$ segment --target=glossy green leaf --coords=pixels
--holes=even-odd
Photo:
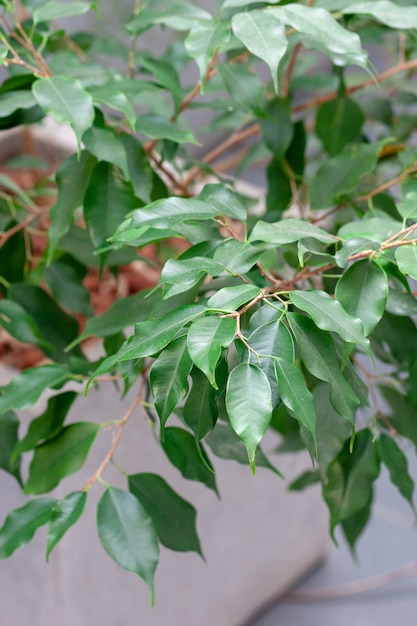
[[[197,442],[202,439],[214,428],[218,414],[218,410],[216,402],[216,393],[214,388],[206,376],[198,368],[193,368],[191,373],[192,379],[192,385],[190,393],[185,403],[183,412],[184,420],[193,432]]]
[[[380,22],[392,28],[399,29],[412,29],[417,28],[417,8],[412,6],[401,6],[388,0],[383,0],[355,2],[342,9],[342,14],[362,14],[374,16]]]
[[[296,479],[289,484],[289,491],[303,491],[308,487],[316,484],[320,482],[320,474],[315,471],[306,471]]]
[[[217,389],[216,376],[215,378],[216,367],[221,355],[223,349],[228,347],[233,340],[237,329],[236,324],[236,320],[232,318],[222,318],[213,316],[198,319],[192,323],[189,329],[187,339],[188,352],[194,364],[204,372],[213,387]]]
[[[82,206],[84,196],[90,177],[92,171],[96,163],[96,159],[86,151],[83,150],[77,159],[77,155],[72,155],[67,158],[60,167],[56,175],[57,193],[57,200],[50,210],[50,215],[51,223],[49,231],[48,264],[52,261],[53,255],[62,237],[68,233],[72,224],[74,212],[78,207]]]
[[[19,456],[13,454],[18,438],[19,421],[14,412],[9,411],[0,418],[0,468],[15,477],[20,484],[22,484],[20,473],[20,460]]]
[[[370,239],[363,237],[353,237],[347,240],[340,249],[336,252],[335,257],[336,262],[338,266],[343,268],[346,267],[351,256],[359,252],[369,251],[377,251],[380,247],[378,243]]]
[[[183,429],[175,427],[169,427],[165,429],[165,437],[162,446],[171,463],[179,470],[185,479],[201,482],[218,494],[214,471],[203,447],[200,442],[196,442],[194,437],[190,433]]]
[[[37,105],[37,103],[32,91],[20,90],[5,93],[0,95],[0,105],[1,117],[5,117],[10,115],[19,109],[28,109]],[[6,56],[9,50],[6,47]]]
[[[226,46],[230,38],[230,27],[228,23],[215,20],[202,19],[195,22],[190,29],[184,43],[189,56],[195,60],[198,66],[202,85],[202,89],[204,89],[205,75],[211,59],[216,49],[220,51]]]
[[[370,501],[361,509],[346,519],[341,522],[341,526],[344,535],[353,553],[353,556],[356,556],[355,547],[357,541],[367,525],[372,512],[372,504]]]
[[[207,275],[216,276],[224,272],[223,266],[219,263],[209,258],[196,256],[198,257],[182,259],[176,259],[170,258],[164,266],[161,273],[159,284],[163,284],[163,289],[164,299],[181,293],[193,287],[201,282]]]
[[[254,285],[248,284],[243,284],[230,287],[225,287],[220,289],[207,300],[207,307],[211,309],[216,310],[231,312],[235,311],[255,298],[260,292],[259,288]]]
[[[82,283],[86,273],[85,268],[70,256],[66,255],[53,261],[49,266],[44,269],[44,277],[51,291],[60,305],[64,308],[72,312],[82,314],[89,317],[94,314],[91,304],[89,291]]]
[[[132,494],[117,488],[109,487],[104,493],[98,505],[97,512],[97,524],[99,539],[104,549],[116,563],[126,570],[138,574],[146,583],[150,589],[152,605],[154,600],[154,575],[159,559],[159,549],[155,529],[149,515],[140,501]]]
[[[144,203],[150,203],[153,186],[153,172],[146,153],[142,145],[138,139],[131,135],[123,134],[122,139],[126,155],[129,177],[135,193],[136,197],[141,199]]]
[[[407,458],[394,439],[382,433],[378,440],[377,444],[379,456],[381,460],[386,466],[390,474],[391,481],[398,489],[401,494],[409,503],[413,510],[415,510],[413,500],[414,486],[414,482],[409,473]]]
[[[365,238],[375,242],[382,242],[386,240],[402,230],[402,223],[389,217],[384,217],[375,217],[352,222],[345,223],[338,231],[338,235],[343,238],[348,240],[352,238]],[[373,249],[373,247],[369,245],[369,249]]]
[[[340,97],[335,100],[323,104],[319,107],[316,120],[315,130],[329,155],[333,156],[341,152],[345,145],[355,140],[359,134],[365,118],[364,114],[358,104],[353,100],[347,97]]]
[[[232,26],[234,34],[242,41],[249,51],[266,62],[270,69],[275,90],[278,94],[278,70],[279,64],[287,49],[288,45],[288,41],[285,34],[285,28],[281,22],[270,14],[264,11],[256,10],[234,15],[232,19]]]
[[[103,105],[123,114],[133,132],[135,130],[136,118],[137,116],[131,101],[125,93],[114,88],[104,85],[102,86],[97,86],[89,90],[93,98],[94,103],[98,103]]]
[[[181,497],[168,485],[164,479],[157,475],[149,473],[142,473],[129,476],[129,490],[141,503],[151,518],[156,530],[158,537],[162,544],[173,550],[180,551],[194,551],[202,555],[200,544],[196,531],[196,512],[193,506]]]
[[[87,422],[80,422],[64,427],[55,438],[47,441],[37,448],[30,466],[29,477],[24,490],[25,494],[39,494],[47,492],[54,488],[64,478],[76,472],[83,466],[92,445],[100,429],[98,424]]]
[[[10,300],[4,299],[0,301],[0,324],[8,333],[19,341],[36,345],[42,348],[49,345],[42,336],[36,325],[35,321],[31,315],[27,313],[23,307],[19,304]]]
[[[362,260],[351,265],[337,283],[335,291],[335,296],[349,315],[353,317],[358,318],[362,321],[365,336],[369,335],[375,327],[383,315],[388,294],[388,279],[383,269],[372,261]]]
[[[290,326],[295,336],[297,346],[300,352],[303,363],[313,376],[330,384],[331,389],[330,398],[333,408],[344,418],[353,422],[355,411],[359,407],[360,401],[341,372],[341,366],[336,355],[336,348],[331,335],[316,328],[313,321],[298,314],[291,313],[287,315]]]
[[[279,222],[275,223],[268,223],[260,220],[256,224],[250,235],[249,241],[263,241],[274,246],[278,245],[282,245],[295,242],[308,237],[316,239],[324,243],[336,243],[336,238],[322,229],[311,224],[305,220],[293,218],[286,218]]]
[[[174,338],[178,331],[189,322],[203,313],[205,310],[202,306],[196,305],[189,305],[174,310],[160,318],[142,321],[137,323],[135,327],[135,333],[121,347],[117,353],[105,359],[95,371],[91,378],[89,379],[87,388],[96,377],[108,371],[121,361],[129,360],[152,355],[158,353]]]
[[[99,248],[104,245],[109,237],[113,235],[123,220],[126,214],[133,210],[135,206],[135,199],[131,186],[123,180],[118,171],[113,165],[105,162],[100,162],[92,172],[84,200],[84,216],[91,239],[95,247]]]
[[[150,374],[150,380],[155,407],[160,419],[161,427],[161,437],[164,441],[164,427],[167,420],[180,401],[186,396],[189,387],[188,382],[188,377],[192,366],[192,362],[187,349],[187,340],[186,336],[181,336],[168,345],[161,353],[152,366]]]
[[[332,535],[336,525],[352,516],[367,506],[372,499],[372,492],[373,484],[379,474],[380,469],[376,446],[373,442],[372,433],[368,430],[362,430],[356,434],[352,452],[350,452],[350,444],[348,440],[343,449],[336,459],[328,468],[327,479],[323,487],[323,496],[330,510],[330,528]]]
[[[417,280],[417,247],[414,245],[408,245],[399,247],[395,251],[395,257],[399,268],[401,272],[411,277],[412,279]]]
[[[320,475],[324,477],[330,463],[335,459],[342,449],[346,441],[351,439],[352,433],[352,425],[345,419],[339,415],[333,407],[330,401],[329,394],[330,388],[328,384],[320,382],[312,389],[315,406],[317,419],[316,423],[317,445],[319,468]]]
[[[283,158],[292,141],[294,133],[294,129],[292,121],[291,106],[288,98],[280,97],[276,97],[268,102],[264,110],[259,117],[259,121],[263,139],[268,148],[271,150],[275,158],[279,160]]]
[[[258,309],[254,311],[245,329],[245,335],[253,333],[257,329],[273,321],[278,321],[283,315],[283,304],[274,305],[276,304],[271,305],[266,299],[261,305]]]
[[[335,332],[345,341],[361,345],[365,350],[369,350],[369,340],[365,338],[363,326],[360,319],[347,314],[339,302],[333,299],[325,291],[295,291],[290,293],[290,297],[292,302],[296,307],[309,314],[319,329]]]
[[[68,530],[79,520],[84,510],[87,498],[87,492],[83,491],[74,491],[58,501],[51,511],[50,522],[47,538],[47,551],[46,558],[48,559],[51,552],[63,537]]]
[[[15,552],[18,548],[22,547],[31,541],[37,529],[49,522],[51,511],[57,501],[54,499],[45,497],[32,500],[20,508],[12,511],[7,517],[0,531],[0,559],[5,559]]]
[[[2,389],[2,395],[0,395],[0,419],[7,411],[24,409],[32,406],[46,389],[62,383],[69,378],[69,373],[67,367],[63,365],[53,364],[49,364],[36,367],[29,368],[15,376],[9,384]]]
[[[362,178],[374,170],[381,147],[379,143],[372,144],[354,144],[346,147],[342,153],[326,161],[320,166],[311,183],[309,193],[311,207],[313,211],[330,207],[338,202],[351,195],[358,195],[357,188]]]
[[[32,450],[41,443],[56,436],[59,432],[74,401],[78,394],[72,391],[68,391],[54,396],[49,399],[47,407],[43,413],[38,417],[31,421],[24,437],[17,442],[13,452],[14,457],[28,451]]]
[[[85,91],[80,81],[71,77],[65,76],[55,76],[51,78],[43,78],[35,81],[32,88],[35,97],[40,107],[48,114],[54,116],[57,121],[70,124],[76,136],[78,145],[80,150],[81,138],[85,131],[92,126],[94,119],[94,111],[92,98],[89,93]]]
[[[34,10],[32,15],[33,17],[34,24],[44,21],[48,21],[81,15],[82,15],[89,11],[93,3],[79,0],[73,0],[70,2],[63,4],[53,0],[51,0],[42,4]]]
[[[240,200],[236,193],[235,193],[223,184],[215,184],[211,183],[204,186],[204,187],[197,197],[199,201],[209,203],[211,207],[216,207],[219,213],[244,222],[247,218],[247,212],[245,207]]]
[[[129,178],[126,153],[124,147],[121,136],[112,129],[93,126],[84,133],[83,139],[83,143],[88,151],[99,161],[103,161],[117,166],[123,173],[125,179]],[[97,184],[97,176],[94,171],[92,176],[96,178],[93,184]]]
[[[218,209],[207,204],[192,198],[190,199],[172,196],[152,203],[145,208],[135,211],[132,218],[128,222],[121,230],[122,232],[131,228],[136,228],[144,226],[152,227],[160,229],[170,228],[184,221],[193,219],[200,220],[204,220],[216,217],[219,213]]]
[[[139,115],[136,121],[136,131],[144,135],[149,138],[158,140],[165,139],[179,144],[188,143],[199,145],[199,144],[190,130],[181,128],[178,124],[160,115],[150,113]]]
[[[248,454],[249,461],[253,472],[255,471],[255,464],[256,450],[270,423],[272,412],[271,388],[267,377],[261,369],[255,365],[242,363],[233,369],[229,376],[226,392],[226,408],[232,428],[245,444]]]
[[[410,219],[417,220],[417,191],[410,191],[406,193],[401,202],[396,205],[397,209],[400,214],[405,220]]]
[[[336,66],[354,64],[361,66],[367,66],[367,54],[362,48],[359,35],[346,29],[339,24],[327,10],[295,3],[276,9],[270,9],[272,14],[299,32],[302,41],[304,45],[320,51],[327,55]]]
[[[218,421],[215,427],[208,436],[205,441],[209,446],[214,454],[218,457],[225,460],[233,460],[243,465],[248,466],[248,454],[242,441],[231,428],[230,424]],[[269,462],[259,445],[255,457],[256,467],[262,467],[268,469],[283,478],[283,475]]]
[[[245,242],[241,242],[234,239],[229,239],[217,247],[214,256],[215,260],[223,265],[227,271],[233,274],[243,274],[249,271],[254,266],[261,256],[264,251],[259,248],[257,248]]]

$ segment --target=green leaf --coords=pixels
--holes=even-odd
[[[89,153],[83,150],[79,156],[75,155],[68,157],[60,167],[56,175],[57,195],[57,200],[50,210],[50,214],[51,224],[49,230],[48,263],[52,261],[53,255],[60,241],[69,231],[73,221],[73,215],[75,210],[82,205],[85,192],[86,191],[92,170],[96,163],[96,159]]]
[[[37,448],[30,466],[29,477],[24,490],[25,494],[39,494],[47,492],[54,488],[64,478],[76,472],[83,466],[92,445],[100,429],[98,424],[87,422],[80,422],[64,427],[56,437],[45,442]]]
[[[417,219],[417,191],[412,188],[404,194],[404,190],[402,190],[402,201],[396,205],[398,211],[402,217],[406,220],[410,219],[415,220]]]
[[[207,300],[207,307],[214,310],[218,310],[227,312],[231,312],[235,311],[245,304],[249,302],[261,293],[260,292],[259,288],[254,285],[248,284],[243,284],[230,287],[225,287],[220,289]]]
[[[175,309],[161,318],[145,320],[137,323],[135,327],[135,334],[128,339],[121,347],[117,353],[105,359],[95,371],[89,381],[86,389],[96,377],[108,371],[121,361],[135,359],[146,356],[150,356],[159,352],[170,342],[181,328],[193,319],[199,316],[205,311],[204,307],[197,305],[190,305]]]
[[[365,118],[363,111],[354,100],[346,97],[340,97],[333,101],[328,102],[321,105],[318,110],[315,129],[316,133],[322,142],[329,155],[333,156],[341,152],[345,145],[355,140],[359,134]]]
[[[341,366],[337,358],[334,341],[330,334],[316,328],[313,321],[298,314],[291,313],[286,315],[296,339],[297,347],[300,352],[303,363],[313,376],[330,384],[331,388],[330,399],[333,407],[343,418],[353,422],[354,414],[361,402],[341,373]]]
[[[266,62],[270,69],[273,81],[275,92],[278,93],[278,69],[280,61],[284,56],[288,46],[288,42],[283,24],[279,20],[279,15],[275,18],[270,12],[256,10],[234,15],[232,19],[232,29],[237,38],[240,39],[249,51]]]
[[[95,247],[99,248],[104,245],[109,237],[113,235],[123,220],[126,214],[133,210],[135,206],[135,199],[131,186],[123,180],[118,170],[111,163],[100,162],[92,172],[84,200],[84,216],[91,239]]]
[[[50,522],[47,538],[47,550],[46,559],[48,560],[49,556],[53,549],[59,542],[67,531],[77,522],[83,513],[87,498],[87,492],[83,491],[74,491],[58,501],[51,511]]]
[[[151,139],[159,140],[164,139],[180,144],[185,143],[190,143],[196,145],[200,145],[192,133],[189,129],[180,127],[178,123],[170,120],[160,115],[152,113],[147,113],[139,116],[136,121],[136,131]]]
[[[367,525],[372,512],[372,502],[369,502],[361,509],[351,516],[341,522],[341,526],[346,539],[355,557],[355,546],[358,539]]]
[[[27,369],[14,377],[10,383],[2,389],[2,394],[0,397],[0,420],[7,411],[24,409],[32,406],[46,389],[62,383],[69,378],[69,373],[67,367],[63,365],[53,364],[49,364]]]
[[[217,422],[215,427],[205,440],[215,455],[220,458],[226,460],[233,460],[243,465],[248,466],[248,455],[243,443],[232,429],[229,423],[225,423]],[[262,467],[268,469],[283,478],[282,474],[272,465],[264,454],[261,448],[258,446],[255,459],[257,467]]]
[[[6,117],[12,114],[19,109],[29,109],[36,106],[37,102],[32,92],[24,90],[18,90],[4,93],[0,95],[0,105],[1,117]],[[9,50],[6,47],[6,57]]]
[[[372,144],[354,144],[346,147],[342,153],[324,162],[319,168],[311,182],[309,193],[312,211],[330,207],[350,195],[354,194],[358,195],[357,188],[362,178],[374,170],[381,147],[380,142]]]
[[[280,396],[283,402],[292,413],[295,419],[299,422],[300,426],[304,428],[311,433],[314,442],[317,448],[316,427],[316,415],[313,396],[307,387],[303,376],[300,370],[290,361],[280,358],[275,360],[275,366]]]
[[[346,241],[340,249],[336,252],[335,257],[336,262],[338,266],[343,268],[346,267],[351,256],[356,253],[370,250],[375,251],[379,250],[380,247],[378,243],[369,239],[362,237],[352,237]]]
[[[361,345],[367,352],[369,349],[369,340],[365,338],[363,326],[361,320],[346,313],[341,304],[324,291],[315,290],[313,291],[295,291],[290,293],[290,298],[292,302],[296,307],[309,314],[319,329],[336,332],[344,341]]]
[[[7,58],[9,51],[6,45],[2,44],[0,44],[0,64],[3,65]]]
[[[292,121],[291,106],[288,98],[280,97],[275,97],[273,100],[269,100],[264,110],[259,116],[259,121],[263,139],[265,143],[272,152],[275,158],[279,160],[283,158],[291,143],[294,135],[294,127]]]
[[[119,229],[119,232],[124,232],[130,229],[146,226],[161,229],[171,228],[184,221],[193,219],[198,220],[204,220],[216,217],[220,213],[216,207],[212,207],[205,203],[192,198],[190,199],[172,196],[153,202],[145,208],[135,211],[132,218]]]
[[[161,435],[161,439],[164,440],[165,433],[164,428],[167,420],[180,401],[186,396],[189,387],[188,382],[188,378],[192,366],[192,362],[187,349],[187,340],[186,336],[181,336],[168,345],[161,353],[153,365],[150,372],[150,380],[155,407],[160,419]]]
[[[159,284],[163,285],[163,297],[166,298],[182,293],[200,283],[207,275],[216,276],[224,272],[224,267],[219,263],[210,258],[197,256],[197,257],[182,259],[176,259],[170,258],[164,266],[161,273]]]
[[[191,373],[192,379],[192,385],[190,393],[185,403],[183,412],[184,420],[194,433],[196,441],[203,439],[214,428],[218,414],[218,410],[216,402],[216,392],[206,376],[198,368],[193,368]]]
[[[138,139],[131,135],[123,134],[122,139],[126,155],[129,177],[136,196],[146,203],[151,203],[151,196],[153,188],[153,172],[147,155],[142,145]]]
[[[218,209],[218,214],[223,214],[240,221],[246,221],[247,217],[247,210],[240,200],[236,193],[235,193],[223,184],[215,184],[211,183],[205,185],[197,198],[200,202],[205,202]]]
[[[202,86],[204,88],[205,77],[207,69],[216,49],[220,51],[226,46],[230,39],[230,27],[228,23],[215,20],[202,19],[193,24],[185,40],[184,44],[189,56],[195,60],[199,69]]]
[[[358,318],[362,321],[365,336],[368,336],[376,326],[384,313],[388,292],[388,279],[383,269],[373,261],[363,260],[357,262],[350,266],[344,274],[338,281],[335,291],[335,296],[349,315],[353,317]]]
[[[310,237],[318,240],[324,243],[335,243],[337,238],[324,230],[311,224],[305,220],[293,218],[287,218],[275,223],[270,223],[259,220],[255,225],[249,237],[249,241],[263,241],[274,246],[292,243]]]
[[[247,272],[252,268],[262,255],[263,251],[259,248],[254,247],[246,242],[241,242],[234,239],[230,239],[225,241],[217,247],[214,256],[215,260],[223,265],[227,271],[233,274],[243,274]]]
[[[289,491],[301,491],[305,489],[310,486],[314,485],[320,482],[320,474],[315,471],[306,471],[296,479],[289,484]]]
[[[218,63],[216,66],[225,87],[234,104],[238,108],[243,108],[257,111],[260,107],[264,90],[264,86],[257,74],[247,67],[240,64]]]
[[[83,143],[89,152],[99,161],[103,161],[117,166],[123,173],[125,179],[129,179],[127,160],[126,154],[122,139],[119,133],[110,128],[93,126],[84,133],[83,139]]]
[[[115,88],[110,87],[106,85],[101,85],[89,89],[90,93],[93,97],[93,101],[103,105],[123,114],[132,130],[133,132],[135,129],[136,120],[137,116],[131,101],[123,91],[119,91]]]
[[[94,314],[90,300],[90,294],[88,290],[82,283],[86,273],[86,269],[69,255],[65,255],[52,262],[49,266],[44,268],[44,277],[57,301],[61,306],[70,311],[75,313],[79,313],[89,317]]]
[[[89,11],[92,6],[92,2],[84,2],[80,0],[73,0],[65,4],[59,3],[55,0],[51,0],[44,3],[33,11],[32,15],[35,26],[36,25],[43,21],[51,21],[74,16],[82,15]]]
[[[216,367],[222,353],[223,348],[227,348],[233,340],[237,329],[236,324],[236,320],[232,318],[221,318],[213,316],[201,318],[193,322],[189,328],[187,340],[188,352],[194,364],[204,372],[213,387],[217,390],[216,376],[215,378]]]
[[[22,484],[20,473],[20,457],[13,454],[16,444],[18,436],[19,420],[13,411],[8,411],[0,420],[0,468],[14,476],[19,483]]]
[[[48,401],[47,409],[38,417],[31,422],[24,437],[16,443],[13,453],[13,457],[33,449],[41,443],[56,436],[60,431],[67,415],[75,399],[79,395],[75,392],[70,391],[51,397]]]
[[[248,454],[249,462],[254,473],[255,463],[256,450],[270,423],[272,412],[271,388],[267,377],[261,369],[255,365],[242,363],[233,369],[228,378],[226,393],[226,408],[232,428],[245,444]]]
[[[214,471],[202,445],[200,442],[196,442],[194,437],[188,432],[183,429],[175,427],[170,427],[165,429],[165,437],[162,446],[171,463],[179,470],[185,479],[201,482],[218,494]]]
[[[407,500],[414,511],[415,509],[413,501],[414,483],[409,473],[408,468],[407,458],[393,438],[382,433],[378,440],[377,444],[379,456],[381,460],[386,466],[390,474],[391,481],[398,489],[401,495]]]
[[[94,111],[92,97],[83,87],[79,80],[68,76],[55,76],[51,78],[43,78],[34,82],[32,88],[35,97],[39,105],[47,114],[51,114],[59,122],[70,124],[76,136],[79,150],[82,136],[86,130],[92,126],[94,119]]]
[[[12,336],[24,343],[28,343],[36,345],[42,348],[48,345],[40,333],[32,316],[27,313],[21,305],[11,300],[4,299],[0,301],[0,325]]]
[[[97,524],[99,539],[104,549],[116,563],[126,570],[136,573],[144,580],[150,589],[152,605],[154,601],[154,575],[159,559],[159,549],[155,529],[151,519],[140,501],[132,494],[117,488],[109,487],[104,493],[98,505],[97,512]]]
[[[407,275],[411,277],[412,279],[417,280],[417,249],[416,245],[412,244],[410,245],[406,245],[399,247],[395,250],[395,257],[399,268],[402,273]]]
[[[380,243],[391,237],[402,230],[402,223],[389,217],[375,217],[346,223],[338,230],[338,236],[348,240],[351,238],[365,238]],[[368,249],[374,249],[371,244]]]
[[[372,433],[368,430],[362,430],[356,434],[352,452],[350,452],[350,441],[347,441],[343,449],[336,459],[328,468],[327,479],[323,487],[323,496],[330,510],[330,528],[332,535],[337,524],[349,518],[363,509],[372,501],[372,486],[379,474],[380,469],[376,446],[373,442]]]
[[[351,439],[352,431],[352,425],[337,413],[330,402],[329,393],[330,388],[328,384],[319,382],[312,390],[314,398],[317,420],[316,425],[319,471],[321,476],[325,477],[329,464],[335,459],[342,449],[346,441]]]
[[[361,14],[370,15],[374,17],[383,24],[395,29],[412,29],[417,28],[417,8],[410,6],[399,6],[395,3],[387,0],[377,0],[371,1],[366,1],[353,3],[342,9],[342,14]]]
[[[158,537],[162,544],[173,550],[180,551],[194,551],[202,555],[200,544],[196,531],[196,512],[193,506],[178,495],[160,476],[149,473],[143,473],[128,476],[129,490],[141,503],[151,518],[156,530]]]
[[[20,508],[13,511],[8,515],[0,531],[0,559],[5,559],[15,552],[18,548],[22,547],[31,541],[37,529],[49,522],[51,511],[57,500],[45,497],[32,500]]]
[[[280,8],[273,8],[269,11],[284,23],[289,25],[300,33],[301,40],[305,46],[321,51],[328,56],[336,66],[354,64],[367,67],[367,52],[362,49],[360,37],[355,33],[343,28],[327,10],[293,3]]]

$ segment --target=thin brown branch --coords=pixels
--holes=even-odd
[[[0,248],[14,235],[18,232],[27,228],[32,222],[41,217],[42,213],[47,213],[50,209],[45,209],[36,213],[32,214],[28,216],[23,220],[8,230],[0,234]]]
[[[289,93],[291,80],[297,58],[302,46],[301,42],[298,42],[294,47],[291,54],[285,74],[282,85],[281,94],[283,97],[287,97]]]
[[[360,196],[353,201],[358,202],[366,201],[373,197],[397,184],[401,183],[404,180],[411,174],[417,172],[417,165],[413,165],[413,166],[405,170],[397,176],[383,183],[373,190],[364,195]]]

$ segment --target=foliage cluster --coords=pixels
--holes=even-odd
[[[37,197],[52,190],[50,178],[25,191],[3,174],[0,180],[0,324],[17,340],[40,347],[46,362],[22,372],[0,391],[0,466],[18,480],[30,501],[8,515],[0,532],[0,555],[3,559],[28,542],[40,526],[48,524],[47,555],[82,514],[90,488],[105,485],[96,516],[101,545],[119,565],[142,576],[152,591],[159,543],[174,550],[202,552],[195,528],[196,511],[159,475],[143,473],[127,476],[126,491],[107,484],[103,478],[127,424],[140,406],[156,436],[176,471],[217,491],[211,455],[274,469],[259,445],[268,428],[277,434],[278,453],[308,449],[313,468],[290,485],[297,490],[319,482],[330,513],[330,532],[340,525],[352,549],[370,517],[374,482],[385,463],[396,486],[413,508],[413,486],[403,449],[417,442],[417,331],[416,326],[417,234],[416,124],[417,8],[405,0],[219,1],[212,14],[189,0],[136,0],[122,32],[102,38],[99,30],[66,34],[66,17],[100,14],[100,3],[78,0],[0,0],[0,59],[8,74],[0,88],[0,128],[30,126],[48,115],[72,127],[79,149],[62,163],[54,178],[56,198],[50,210],[37,205]],[[151,243],[159,252],[160,279],[156,289],[144,290],[115,302],[104,314],[94,317],[83,279],[91,266],[117,276],[121,267],[141,258],[141,250]],[[122,396],[135,387],[135,400],[122,419],[112,415],[113,435],[108,454],[92,477],[83,476],[82,468],[96,437],[109,425],[83,421],[81,408],[70,410],[76,398],[92,385],[109,385],[118,380]],[[253,167],[263,167],[267,181],[264,212],[254,211],[252,200],[239,191],[238,181]],[[17,412],[33,405],[47,389],[53,390],[46,409],[22,434]],[[80,489],[59,500],[47,495],[63,478],[80,471]],[[106,356],[95,362],[88,360],[81,343],[88,337],[102,337]],[[209,121],[196,137],[185,120],[192,109],[205,109]],[[146,47],[148,30],[159,38],[163,31],[173,31],[166,49],[156,53]],[[183,85],[185,67],[198,67],[200,80],[193,86]],[[172,238],[185,239],[188,247],[181,254],[170,254]],[[41,254],[33,254],[33,237],[46,238]],[[22,476],[20,462],[23,455],[32,455],[27,475]],[[79,394],[64,387],[70,381],[80,382]],[[79,315],[88,318],[80,332]]]

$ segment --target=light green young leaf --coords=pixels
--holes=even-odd
[[[53,549],[63,537],[66,532],[77,522],[83,513],[87,498],[87,491],[74,491],[58,501],[51,511],[50,522],[47,538],[47,549],[46,560],[48,560],[49,556]]]
[[[151,603],[154,603],[154,575],[159,559],[159,548],[155,528],[149,515],[139,500],[132,494],[117,488],[109,487],[104,493],[98,505],[97,512],[97,524],[99,539],[104,549],[116,563],[124,569],[138,574],[147,584],[151,593]]]
[[[92,6],[92,2],[86,2],[79,0],[73,0],[64,4],[55,0],[51,0],[42,4],[33,11],[32,15],[35,26],[36,25],[43,21],[49,21],[56,20],[68,17],[72,17],[84,14],[89,11]]]
[[[5,559],[15,552],[18,548],[22,547],[31,541],[37,529],[49,522],[51,511],[57,501],[54,499],[45,497],[32,500],[20,508],[12,511],[7,517],[0,531],[0,559]]]
[[[348,30],[341,26],[326,9],[302,5],[297,3],[292,3],[283,7],[270,9],[270,12],[284,23],[289,25],[300,33],[301,39],[305,46],[321,51],[328,56],[335,65],[342,66],[352,64],[367,67],[367,52],[362,49],[360,37],[355,33]]]
[[[265,11],[255,10],[234,15],[232,19],[232,25],[233,31],[237,38],[240,39],[249,51],[266,62],[270,69],[274,86],[275,92],[278,93],[278,69],[280,61],[284,56],[288,46],[288,41],[285,34],[285,29],[283,25],[279,20],[279,15],[275,16]]]
[[[290,293],[290,298],[292,302],[296,307],[309,314],[319,329],[336,332],[344,341],[361,345],[367,352],[369,349],[369,340],[365,338],[362,322],[358,317],[354,317],[348,314],[337,300],[332,299],[330,295],[323,291],[317,290],[310,291],[295,291]]]
[[[261,369],[255,365],[242,363],[233,369],[229,376],[226,391],[226,408],[232,428],[242,440],[246,447],[250,464],[253,472],[255,471],[255,460],[257,448],[270,423],[272,412],[271,388],[267,377]]]
[[[195,481],[201,482],[214,491],[219,495],[216,483],[215,474],[214,470],[201,443],[196,441],[192,434],[182,428],[172,427],[165,428],[165,437],[162,446],[170,461],[181,473],[184,478]]]
[[[393,438],[382,433],[378,440],[377,445],[380,459],[386,466],[390,474],[391,482],[396,486],[403,497],[407,500],[414,511],[416,510],[413,502],[414,482],[409,473],[407,458]]]
[[[39,105],[47,114],[51,114],[59,122],[70,124],[76,136],[78,145],[80,151],[81,138],[85,131],[92,126],[94,119],[94,109],[91,95],[84,89],[80,81],[71,77],[65,76],[55,76],[51,78],[43,78],[34,82],[32,88],[35,97]]]
[[[193,551],[203,556],[196,530],[196,512],[194,507],[188,502],[179,496],[166,482],[162,477],[149,473],[140,473],[128,477],[130,491],[143,506],[151,518],[159,539],[164,546],[176,551]]]
[[[221,355],[223,348],[227,348],[233,340],[236,332],[236,320],[233,318],[221,318],[214,316],[197,319],[192,323],[189,329],[187,339],[188,352],[194,364],[203,371],[209,380],[211,385],[216,389],[218,388],[215,375],[217,365]]]
[[[66,366],[55,364],[49,364],[27,369],[13,378],[11,382],[3,389],[3,393],[0,397],[0,419],[7,411],[24,409],[33,405],[40,397],[44,390],[64,382],[69,376],[69,372]]]
[[[412,29],[417,28],[417,8],[412,6],[400,6],[396,3],[385,0],[379,0],[369,1],[355,2],[342,9],[342,14],[362,14],[374,16],[380,22],[392,28],[399,29]]]
[[[235,311],[245,304],[252,300],[260,294],[259,288],[254,285],[248,284],[243,284],[230,287],[225,287],[220,289],[207,300],[207,307],[211,309],[229,312]]]
[[[64,427],[56,437],[47,441],[36,449],[29,471],[29,477],[24,489],[24,494],[41,494],[50,491],[64,478],[78,471],[83,465],[100,428],[98,424],[87,422],[80,422]]]
[[[365,336],[369,335],[375,327],[381,318],[384,312],[388,293],[388,282],[387,275],[381,267],[372,261],[363,260],[352,264],[338,281],[335,291],[336,299],[340,302],[347,313],[352,317],[359,318],[362,322]]]
[[[118,352],[104,360],[95,371],[88,381],[87,390],[89,386],[96,377],[111,370],[118,362],[135,359],[146,356],[150,356],[159,352],[172,340],[180,329],[189,322],[200,315],[205,311],[204,307],[197,305],[186,305],[170,312],[161,318],[145,320],[137,323],[135,327],[135,334],[132,336],[123,344]]]
[[[4,64],[5,60],[6,61],[9,51],[9,49],[4,44],[0,43],[0,65]]]
[[[192,366],[192,362],[187,349],[187,340],[186,336],[181,336],[168,345],[161,353],[153,365],[150,372],[150,381],[155,407],[160,419],[161,439],[164,440],[164,427],[167,420],[179,402],[186,396],[189,387],[188,382],[188,377]]]
[[[412,244],[410,245],[406,245],[399,247],[395,250],[395,257],[399,268],[402,273],[407,275],[411,277],[412,279],[417,280],[417,249],[416,245]]]
[[[249,237],[249,241],[262,241],[273,246],[282,245],[295,242],[308,237],[314,238],[323,243],[335,243],[338,239],[324,230],[311,224],[305,220],[293,218],[286,218],[279,222],[273,223],[264,222],[261,220],[256,223]]]

